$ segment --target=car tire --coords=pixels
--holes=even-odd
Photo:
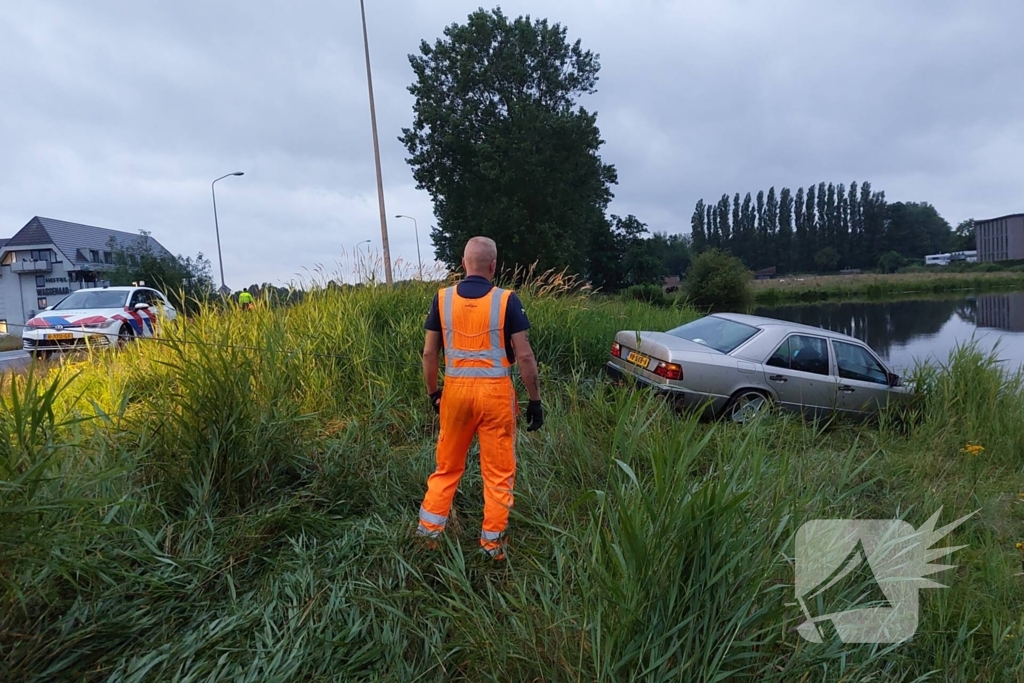
[[[123,349],[130,343],[134,341],[135,335],[134,331],[130,325],[126,323],[122,323],[121,327],[119,328],[117,340],[117,349]]]
[[[723,415],[731,422],[745,424],[756,418],[770,413],[774,407],[772,399],[765,391],[750,388],[737,391],[731,398]]]

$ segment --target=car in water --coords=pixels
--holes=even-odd
[[[81,289],[74,291],[52,306],[48,307],[28,320],[22,336],[24,350],[35,356],[46,356],[53,352],[90,347],[120,347],[137,338],[150,338],[158,336],[161,320],[175,320],[177,313],[165,295],[155,289],[143,286],[126,286]]]
[[[630,378],[671,397],[682,407],[700,408],[707,414],[743,423],[767,410],[780,409],[809,416],[838,415],[861,417],[873,415],[892,402],[905,402],[914,394],[866,343],[854,337],[816,327],[765,317],[732,313],[714,313],[665,331],[617,331],[605,369],[614,379]]]

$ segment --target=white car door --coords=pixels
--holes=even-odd
[[[159,334],[160,324],[163,320],[171,321],[176,318],[176,311],[167,298],[160,292],[150,289],[145,290],[147,297],[147,302],[150,306],[148,312],[153,320],[155,334]]]

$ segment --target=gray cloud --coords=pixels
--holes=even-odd
[[[217,266],[209,181],[237,169],[247,175],[216,184],[225,274],[231,286],[304,277],[319,264],[329,273],[350,269],[353,246],[366,238],[381,244],[358,3],[326,2],[47,2],[37,0],[5,8],[0,20],[0,233],[13,233],[35,214],[128,230],[147,229],[176,254],[204,253]],[[828,3],[804,1],[671,3],[564,0],[555,7],[536,1],[503,4],[506,14],[550,18],[601,56],[599,92],[582,103],[596,112],[606,145],[602,156],[620,171],[612,212],[635,214],[656,230],[685,233],[696,199],[823,182],[869,181],[893,200],[930,200],[950,222],[1018,211],[1024,152],[1024,45],[1016,31],[1024,22],[1024,4],[1011,0],[954,4],[932,1]],[[416,188],[397,135],[412,119],[407,55],[482,4],[449,0],[428,3],[393,0],[366,3],[392,256],[415,266],[416,248],[411,221],[393,218],[399,213],[417,217],[423,255],[430,261],[431,200]]]

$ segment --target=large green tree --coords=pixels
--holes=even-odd
[[[594,93],[599,67],[598,56],[582,48],[579,40],[569,44],[564,27],[526,16],[511,20],[499,10],[479,10],[469,15],[467,23],[449,25],[433,46],[422,40],[418,54],[408,56],[416,78],[409,90],[415,98],[413,123],[400,138],[411,156],[408,160],[419,188],[431,194],[438,223],[431,236],[439,260],[457,268],[465,242],[473,235],[488,235],[498,244],[500,269],[535,266],[541,271],[552,268],[597,277],[608,245],[614,243],[611,224],[605,213],[617,175],[613,166],[602,162],[598,153],[602,143],[595,116],[576,103],[579,96]]]
[[[950,249],[954,251],[971,250],[976,250],[976,237],[974,219],[966,219],[958,224],[951,237],[950,242]]]
[[[106,275],[113,286],[126,286],[136,282],[143,282],[162,291],[178,311],[193,312],[200,302],[209,300],[214,290],[211,263],[201,252],[195,258],[155,253],[148,240],[137,240],[125,247],[113,238],[107,241],[112,253],[113,268]],[[140,235],[149,236],[149,231],[140,230]]]

